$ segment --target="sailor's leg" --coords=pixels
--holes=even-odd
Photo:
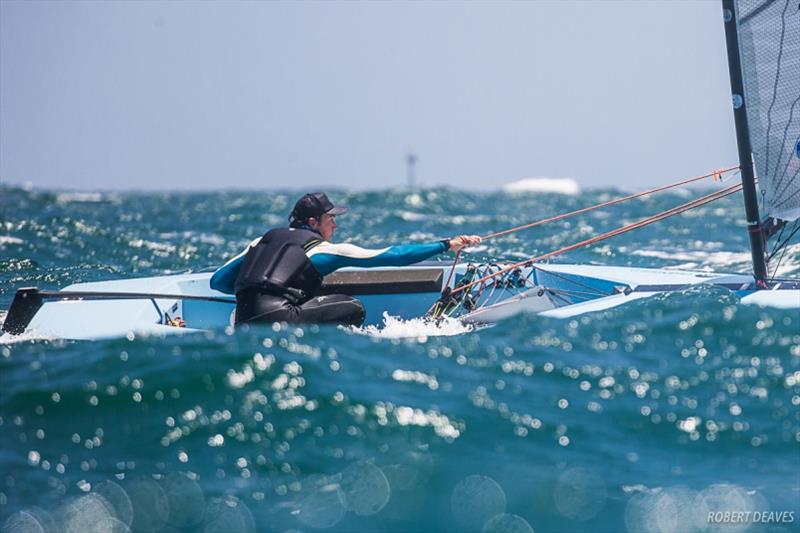
[[[342,294],[334,294],[316,297],[295,308],[299,312],[295,321],[305,323],[323,323],[360,326],[363,322],[365,317],[365,308],[359,300],[351,296]]]
[[[292,322],[296,321],[297,315],[297,307],[293,306],[284,298],[271,295],[252,293],[237,294],[236,320],[236,324],[247,323],[255,323]]]

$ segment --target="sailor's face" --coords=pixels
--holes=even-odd
[[[317,228],[323,239],[327,241],[331,241],[336,230],[337,226],[335,218],[335,215],[323,214],[321,218]]]

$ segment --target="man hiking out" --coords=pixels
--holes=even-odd
[[[213,274],[210,283],[213,289],[236,296],[236,323],[268,323],[282,321],[293,323],[322,323],[352,325],[362,325],[365,314],[363,304],[351,295],[337,294],[317,296],[323,277],[343,267],[360,267],[407,266],[447,251],[457,251],[480,242],[480,237],[465,235],[428,243],[399,245],[380,249],[367,249],[352,244],[331,242],[337,227],[336,216],[344,214],[348,208],[334,206],[323,192],[308,193],[298,200],[289,216],[290,227],[272,229],[251,243],[245,251],[230,260]]]

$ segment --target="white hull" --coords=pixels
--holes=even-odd
[[[536,313],[545,316],[563,318],[610,308],[661,293],[703,284],[722,286],[741,295],[741,303],[782,308],[800,308],[800,288],[752,291],[753,278],[745,275],[586,265],[551,264],[536,267],[533,273],[528,270],[529,284],[521,288],[493,290],[473,312],[461,314],[460,318],[467,323],[493,323],[519,313]],[[77,284],[66,287],[60,292],[148,293],[219,298],[226,301],[203,301],[177,298],[47,300],[24,329],[26,333],[50,338],[93,339],[146,335],[180,334],[200,330],[224,330],[232,325],[235,302],[233,297],[213,290],[209,287],[210,272]],[[392,293],[396,288],[388,281],[385,294],[379,289],[368,294],[357,294],[367,309],[367,324],[380,324],[384,312],[407,319],[423,316],[440,295],[441,287],[423,292]],[[448,268],[443,262],[414,267],[374,269],[368,272],[383,273],[384,277],[402,273],[441,270],[440,280],[447,279]],[[185,322],[186,327],[169,326],[167,321],[179,317]],[[458,265],[454,279],[464,273],[467,265]],[[344,269],[354,274],[367,272],[359,269]],[[788,282],[798,288],[797,281]]]

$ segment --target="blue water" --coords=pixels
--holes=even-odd
[[[745,306],[727,291],[701,287],[567,320],[519,315],[490,328],[449,335],[394,322],[377,331],[347,331],[332,327],[263,327],[227,334],[221,330],[178,338],[140,338],[87,342],[0,340],[0,522],[7,531],[505,531],[798,531],[800,522],[800,314]],[[18,287],[56,288],[76,282],[183,272],[221,264],[270,226],[281,224],[298,192],[132,193],[75,194],[5,188],[0,215],[0,309],[7,310]],[[330,192],[333,199],[352,207],[340,220],[337,238],[371,246],[430,240],[464,232],[484,233],[613,198],[620,191],[591,191],[575,195],[478,193],[438,189],[419,191]],[[749,256],[739,200],[732,198],[557,259],[564,262],[747,271]],[[608,209],[486,243],[470,256],[475,259],[517,260],[563,246],[685,201],[689,192],[681,191]],[[800,248],[786,253],[781,272],[796,276],[800,270]],[[709,513],[751,513],[730,525],[709,524]]]

